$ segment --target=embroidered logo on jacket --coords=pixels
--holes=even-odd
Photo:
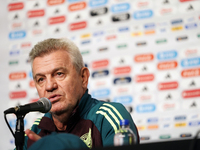
[[[92,143],[91,132],[91,128],[89,128],[89,132],[82,135],[80,138],[91,150],[92,147]]]

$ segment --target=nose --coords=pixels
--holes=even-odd
[[[47,92],[52,92],[58,88],[58,86],[56,80],[51,77],[46,80],[45,89]]]

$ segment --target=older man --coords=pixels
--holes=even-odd
[[[42,118],[35,121],[31,129],[25,131],[26,135],[25,140],[24,149],[30,148],[36,146],[40,147],[54,145],[59,150],[59,144],[56,145],[56,140],[67,145],[69,149],[74,148],[81,148],[83,141],[88,148],[107,146],[113,146],[113,138],[119,127],[119,121],[123,119],[128,119],[130,122],[130,126],[136,136],[136,141],[139,142],[139,138],[137,129],[130,115],[127,111],[124,106],[118,103],[110,103],[97,100],[91,97],[88,93],[87,84],[88,86],[88,79],[90,74],[88,68],[84,66],[82,57],[76,45],[68,39],[47,39],[35,45],[29,55],[31,62],[34,82],[40,98],[45,97],[51,101],[52,105],[50,112],[45,114]],[[44,142],[38,142],[44,140],[42,139],[49,140],[49,145]],[[50,137],[56,137],[53,142]],[[69,146],[71,142],[75,143],[74,145]],[[59,136],[63,136],[60,141]],[[76,143],[81,143],[80,146]]]

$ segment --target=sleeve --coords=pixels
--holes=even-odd
[[[64,150],[81,149],[89,149],[83,141],[77,136],[72,134],[64,133],[59,133],[53,132],[53,133],[49,135],[42,138],[36,142],[32,145],[30,147],[28,150],[56,150]]]
[[[116,134],[120,127],[120,120],[127,119],[129,120],[130,126],[130,127],[136,136],[136,140],[138,144],[139,142],[139,135],[136,127],[130,114],[122,104],[118,103],[104,103],[99,109],[96,113],[98,116],[96,117],[100,119],[98,120],[101,120],[101,123],[98,124],[98,127],[101,133],[103,144],[103,146],[112,146],[114,145],[113,140],[115,134]]]

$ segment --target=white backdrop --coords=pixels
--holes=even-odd
[[[0,49],[0,66],[1,72],[0,85],[1,97],[0,106],[2,113],[0,117],[2,138],[0,144],[0,149],[13,149],[15,145],[13,138],[3,118],[3,112],[7,108],[32,102],[39,98],[33,84],[30,65],[28,59],[28,54],[35,43],[41,40],[48,38],[66,37],[71,39],[77,44],[90,71],[91,75],[88,88],[93,97],[103,100],[119,102],[123,104],[131,114],[138,128],[141,139],[141,143],[146,142],[152,142],[164,140],[173,140],[186,137],[190,138],[193,137],[200,127],[200,117],[199,113],[200,105],[200,1],[174,0],[90,0],[86,1],[76,0],[9,0],[5,1],[1,0],[0,6],[0,14],[1,18],[0,27],[0,36],[1,42]],[[29,113],[25,118],[25,128],[30,128],[35,118],[43,114],[35,113]],[[12,114],[7,116],[12,129],[15,130],[15,115]]]

